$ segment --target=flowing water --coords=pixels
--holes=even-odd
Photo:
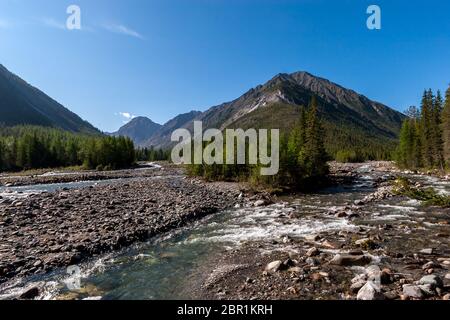
[[[153,239],[145,243],[139,244],[120,252],[112,253],[80,265],[74,274],[68,275],[64,269],[52,274],[33,278],[28,281],[45,281],[47,290],[41,298],[50,299],[58,297],[75,298],[132,299],[190,299],[189,287],[192,279],[210,257],[219,254],[225,250],[231,250],[247,242],[256,242],[263,243],[262,250],[277,250],[285,238],[300,238],[323,232],[358,229],[360,223],[375,226],[382,223],[403,223],[412,225],[411,230],[420,224],[419,230],[432,230],[440,227],[436,222],[441,218],[438,212],[426,213],[417,201],[408,200],[400,201],[391,199],[363,206],[364,218],[357,220],[338,218],[328,213],[335,207],[351,205],[355,200],[361,199],[375,190],[375,180],[389,178],[382,173],[372,172],[368,166],[361,166],[359,170],[359,178],[351,185],[329,188],[319,193],[287,198],[280,202],[266,207],[248,207],[231,209],[208,217],[185,228]],[[413,176],[414,179],[437,189],[442,193],[450,194],[450,184],[431,177]],[[47,186],[22,187],[24,194],[42,188],[50,191]]]

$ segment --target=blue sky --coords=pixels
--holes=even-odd
[[[161,124],[178,114],[192,110],[204,110],[211,106],[234,99],[249,89],[268,80],[278,73],[305,70],[355,90],[399,110],[418,103],[424,87],[445,90],[450,80],[450,2],[439,0],[415,1],[388,0],[384,1],[346,0],[340,1],[322,0],[116,0],[0,0],[0,62],[8,68],[102,130],[111,131],[118,129],[126,119],[122,114],[147,116]],[[382,30],[369,31],[366,26],[366,9],[371,4],[380,5],[382,12]],[[71,3],[81,7],[82,30],[70,31],[64,28],[67,17],[66,10]]]

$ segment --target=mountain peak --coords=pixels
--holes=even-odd
[[[123,126],[116,132],[111,134],[114,136],[124,136],[128,137],[133,140],[136,145],[141,145],[154,134],[162,127],[160,124],[154,122],[150,119],[144,116],[140,116],[134,118],[127,123]]]

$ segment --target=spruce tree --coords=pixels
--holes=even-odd
[[[443,102],[442,97],[440,91],[438,91],[435,100],[434,98],[432,117],[432,135],[433,149],[434,165],[443,171],[444,167],[443,141],[442,132],[442,118]]]
[[[444,147],[443,151],[444,157],[448,167],[450,168],[450,85],[446,92],[446,95],[444,108],[442,114],[442,127],[443,137]]]
[[[433,167],[434,162],[433,151],[433,145],[432,136],[433,138],[432,129],[432,123],[433,95],[430,88],[430,90],[424,92],[421,104],[421,121],[420,125],[421,143],[421,150],[423,165],[427,167]]]
[[[305,173],[305,178],[308,183],[321,180],[325,176],[328,174],[327,156],[324,146],[323,135],[323,129],[320,121],[318,117],[317,101],[315,97],[313,97],[310,103],[309,110],[307,117],[306,138],[304,146],[300,152],[299,157],[299,163],[302,167]]]

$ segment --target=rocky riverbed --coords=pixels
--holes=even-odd
[[[0,204],[0,283],[9,279],[50,272],[56,268],[76,264],[90,257],[122,248],[138,241],[143,241],[163,232],[180,227],[189,222],[234,205],[238,198],[239,190],[236,185],[223,183],[206,184],[198,180],[176,177],[166,178],[162,176],[157,179],[141,178],[130,181],[84,188],[60,190],[56,192],[33,194],[26,198],[16,199],[3,199]]]
[[[339,166],[341,174],[355,176],[360,185],[373,184],[374,190],[369,193],[356,193],[352,198],[346,191],[335,193],[335,200],[320,194],[312,201],[306,197],[289,198],[273,222],[285,230],[272,238],[256,241],[244,241],[241,245],[217,255],[204,266],[213,271],[208,273],[204,270],[195,278],[197,298],[216,299],[330,299],[386,300],[403,299],[420,300],[425,299],[450,300],[450,208],[423,207],[416,201],[393,194],[389,182],[397,174],[406,174],[383,165],[365,167],[361,171],[362,165]],[[316,228],[315,232],[307,233],[296,232],[295,228],[307,223],[309,219],[324,221],[335,218],[342,221],[340,228]],[[443,180],[420,176],[409,176],[422,184],[433,183],[449,194],[450,185]]]
[[[110,171],[102,171],[90,170],[78,171],[56,170],[40,170],[40,172],[15,174],[14,173],[0,174],[0,187],[8,187],[27,186],[41,184],[55,184],[75,182],[86,181],[96,181],[118,179],[142,178],[160,176],[184,175],[184,170],[180,167],[175,166],[167,163],[143,163],[134,168]]]

